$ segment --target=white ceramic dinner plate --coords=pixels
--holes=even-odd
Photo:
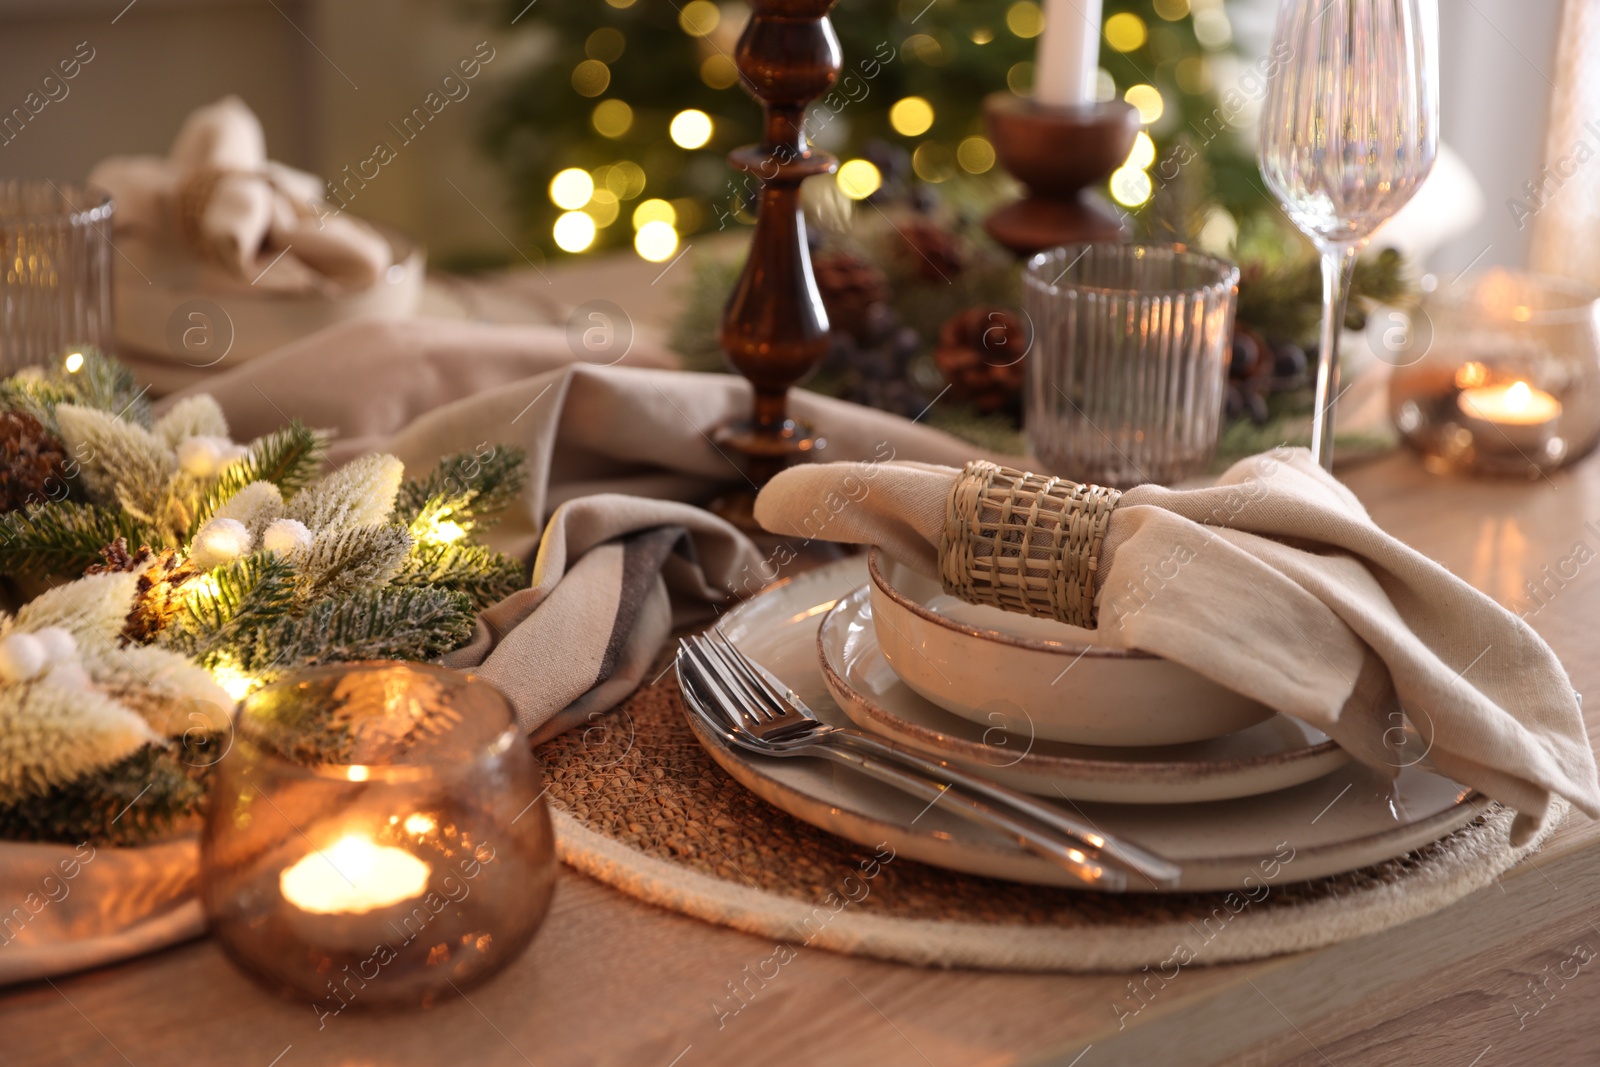
[[[1119,804],[1061,800],[1101,828],[1163,854],[1184,868],[1178,891],[1241,889],[1320,877],[1391,859],[1440,838],[1474,818],[1478,795],[1450,781],[1411,767],[1393,781],[1355,764],[1348,764],[1316,780],[1263,796],[1189,804]],[[1073,885],[1068,873],[991,832],[873,780],[852,769],[819,759],[769,758],[732,748],[690,716],[689,723],[703,747],[731,776],[775,806],[800,819],[869,848],[886,842],[899,855],[957,871],[1035,884]],[[724,615],[720,626],[730,638],[784,681],[824,720],[846,726],[851,722],[830,697],[817,660],[815,636],[824,615],[866,580],[865,563],[858,557],[823,566],[773,588]],[[1154,888],[1134,878],[1130,891],[1150,891]]]
[[[818,631],[817,650],[824,681],[837,704],[861,728],[971,769],[1012,788],[1048,797],[1126,803],[1187,803],[1236,798],[1280,790],[1319,778],[1349,762],[1349,756],[1321,731],[1281,714],[1224,737],[1181,745],[1146,747],[1092,747],[1055,742],[1039,738],[1023,708],[999,703],[987,713],[987,725],[953,715],[916,693],[899,678],[885,658],[873,625],[871,588],[865,585],[844,596],[824,618]]]

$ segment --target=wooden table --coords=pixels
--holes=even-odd
[[[972,1065],[1043,1063],[1097,1067],[1110,1064],[1436,1064],[1448,1067],[1600,1063],[1600,926],[1600,826],[1576,816],[1535,860],[1445,911],[1386,933],[1294,957],[1186,971],[1120,1031],[1112,1007],[1125,994],[1125,975],[1066,976],[933,971],[806,950],[720,1030],[712,1006],[742,970],[771,954],[766,941],[658,910],[564,869],[550,917],[528,955],[487,986],[422,1015],[333,1017],[321,1031],[311,1007],[275,1000],[244,979],[207,940],[103,970],[9,991],[0,997],[0,1064],[281,1067],[466,1064],[477,1067],[614,1064],[687,1067],[713,1064]],[[1592,736],[1600,702],[1600,458],[1546,480],[1520,483],[1435,479],[1406,454],[1344,474],[1381,524],[1508,605],[1529,603],[1525,582],[1542,583],[1541,607],[1528,618],[1553,644],[1589,701]]]
[[[198,941],[113,968],[7,991],[0,999],[0,1064],[292,1067],[398,1064],[631,1064],[690,1067],[706,1064],[1068,1064],[1438,1064],[1453,1067],[1600,1063],[1600,927],[1600,827],[1578,816],[1530,863],[1450,909],[1386,933],[1295,957],[1185,971],[1121,1031],[1111,1005],[1125,994],[1126,976],[1047,976],[919,969],[807,950],[719,1030],[712,1005],[744,968],[771,954],[769,942],[653,908],[564,869],[550,917],[528,955],[486,987],[420,1015],[335,1017],[320,1031],[312,1008],[268,997],[232,968],[211,941]],[[1507,604],[1528,604],[1525,581],[1542,582],[1541,607],[1529,619],[1552,642],[1589,702],[1592,735],[1600,705],[1600,458],[1539,483],[1470,482],[1431,477],[1409,456],[1393,456],[1345,475],[1382,524]]]

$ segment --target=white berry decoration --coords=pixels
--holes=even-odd
[[[35,631],[32,635],[40,644],[44,650],[47,660],[54,663],[76,660],[78,650],[77,641],[71,632],[58,626],[49,626]]]
[[[0,677],[9,683],[20,683],[34,678],[44,669],[49,657],[44,644],[33,635],[24,633],[13,633],[0,641]]]
[[[304,523],[291,519],[280,519],[271,523],[263,533],[261,546],[263,550],[283,556],[293,555],[309,547],[313,539],[312,533]]]
[[[190,561],[201,570],[208,570],[243,557],[251,551],[253,539],[247,527],[237,519],[213,518],[204,524],[196,534],[191,548]]]
[[[200,435],[187,438],[177,443],[176,454],[180,467],[186,472],[196,477],[208,477],[216,474],[244,452],[243,447],[235,445],[226,438]]]

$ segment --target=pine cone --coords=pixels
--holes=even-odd
[[[895,245],[918,275],[928,281],[948,282],[962,271],[965,259],[957,237],[925,218],[912,217],[899,223],[898,228],[904,241],[896,241]]]
[[[105,563],[86,568],[85,575],[118,572],[141,572],[134,601],[121,632],[123,643],[148,644],[162,631],[181,607],[180,587],[199,573],[187,560],[180,562],[175,551],[169,549],[156,553],[146,544],[136,552],[130,552],[125,538],[119,537],[100,551]]]
[[[0,413],[0,512],[9,512],[33,503],[41,503],[60,497],[66,488],[65,464],[67,455],[63,444],[46,430],[37,418],[24,412],[13,410]]]
[[[889,308],[890,290],[884,273],[867,260],[848,252],[823,253],[814,261],[814,274],[833,330],[843,332],[862,343],[869,343],[882,333],[893,315]]]
[[[943,325],[933,357],[949,386],[952,399],[971,404],[984,414],[1003,411],[1019,415],[1024,377],[1024,357],[1028,346],[1027,330],[1012,311],[1000,307],[978,306],[958,313]]]

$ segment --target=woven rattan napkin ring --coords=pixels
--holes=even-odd
[[[946,520],[939,548],[940,574],[944,591],[961,599],[1091,629],[1096,626],[1095,583],[1102,545],[1121,491],[1012,469],[986,461],[973,461],[966,466],[948,496]]]

